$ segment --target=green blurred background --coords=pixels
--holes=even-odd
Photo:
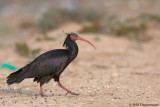
[[[148,42],[154,37],[146,32],[151,28],[159,29],[160,25],[160,16],[159,12],[160,2],[159,0],[150,1],[152,0],[91,0],[34,0],[0,0],[0,47],[4,47],[11,43],[15,46],[16,50],[21,56],[28,57],[34,57],[40,52],[41,48],[31,49],[27,46],[26,42],[29,38],[34,36],[36,32],[39,37],[35,37],[37,41],[47,40],[45,41],[52,41],[56,40],[55,37],[49,37],[47,33],[57,29],[66,32],[65,28],[61,30],[61,26],[73,22],[78,24],[82,26],[81,29],[72,31],[80,34],[83,33],[88,33],[103,34],[107,36],[122,37],[126,37],[126,38],[140,42]],[[95,41],[101,40],[98,36],[95,39]]]

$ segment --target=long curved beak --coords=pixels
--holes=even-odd
[[[81,40],[88,43],[94,47],[95,50],[96,48],[92,43],[85,39],[79,36],[78,36],[77,40]]]

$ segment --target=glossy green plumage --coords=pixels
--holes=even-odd
[[[67,47],[65,48],[67,49],[60,49],[52,50],[42,54],[39,56],[34,60],[30,63],[22,68],[16,72],[11,74],[7,77],[7,83],[10,85],[14,83],[19,83],[25,79],[28,78],[34,78],[34,81],[40,82],[41,87],[44,83],[48,83],[53,77],[55,81],[59,81],[59,78],[61,74],[64,70],[70,63],[71,61],[75,59],[78,53],[78,47],[76,43],[70,39],[70,37],[69,33],[65,40],[63,46]]]

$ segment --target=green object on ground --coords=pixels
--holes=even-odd
[[[10,64],[6,63],[2,64],[0,64],[0,69],[3,68],[7,68],[12,71],[18,70],[20,68],[17,68],[14,66]]]

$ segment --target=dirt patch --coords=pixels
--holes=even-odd
[[[160,106],[160,67],[159,68],[160,62],[160,48],[159,41],[160,32],[156,30],[157,40],[156,38],[150,42],[137,44],[136,42],[123,38],[116,38],[104,35],[98,34],[84,34],[80,36],[82,36],[90,41],[95,45],[97,49],[95,50],[87,44],[83,42],[78,41],[79,51],[78,57],[67,68],[61,76],[61,82],[67,87],[75,92],[80,93],[80,95],[76,96],[70,95],[66,95],[66,92],[57,86],[55,82],[51,81],[47,84],[43,86],[45,93],[48,97],[41,97],[39,94],[39,84],[33,82],[33,79],[26,79],[21,83],[12,85],[10,90],[6,83],[6,77],[12,72],[5,69],[0,69],[0,106],[4,107],[8,106],[17,107],[27,107],[32,106],[36,107],[43,106],[56,107],[63,106],[84,106],[88,107],[92,106],[95,107],[99,106],[126,107],[135,103],[140,104],[140,103],[147,104],[159,104],[157,107]],[[55,30],[57,31],[50,32],[49,35],[57,39],[54,41],[47,41],[35,42],[35,39],[30,39],[27,41],[28,45],[34,48],[39,46],[42,50],[41,53],[42,53],[51,49],[62,48],[64,37],[62,31]],[[15,51],[14,45],[9,48],[0,48],[0,59],[1,63],[5,61],[14,65],[20,67],[24,66],[30,59],[19,56]],[[69,32],[73,31],[74,27],[67,27],[67,31],[65,28],[65,32]],[[99,41],[95,41],[95,37],[98,35],[100,39]],[[79,28],[78,25],[74,31]],[[116,76],[112,76],[112,74],[116,74]]]

